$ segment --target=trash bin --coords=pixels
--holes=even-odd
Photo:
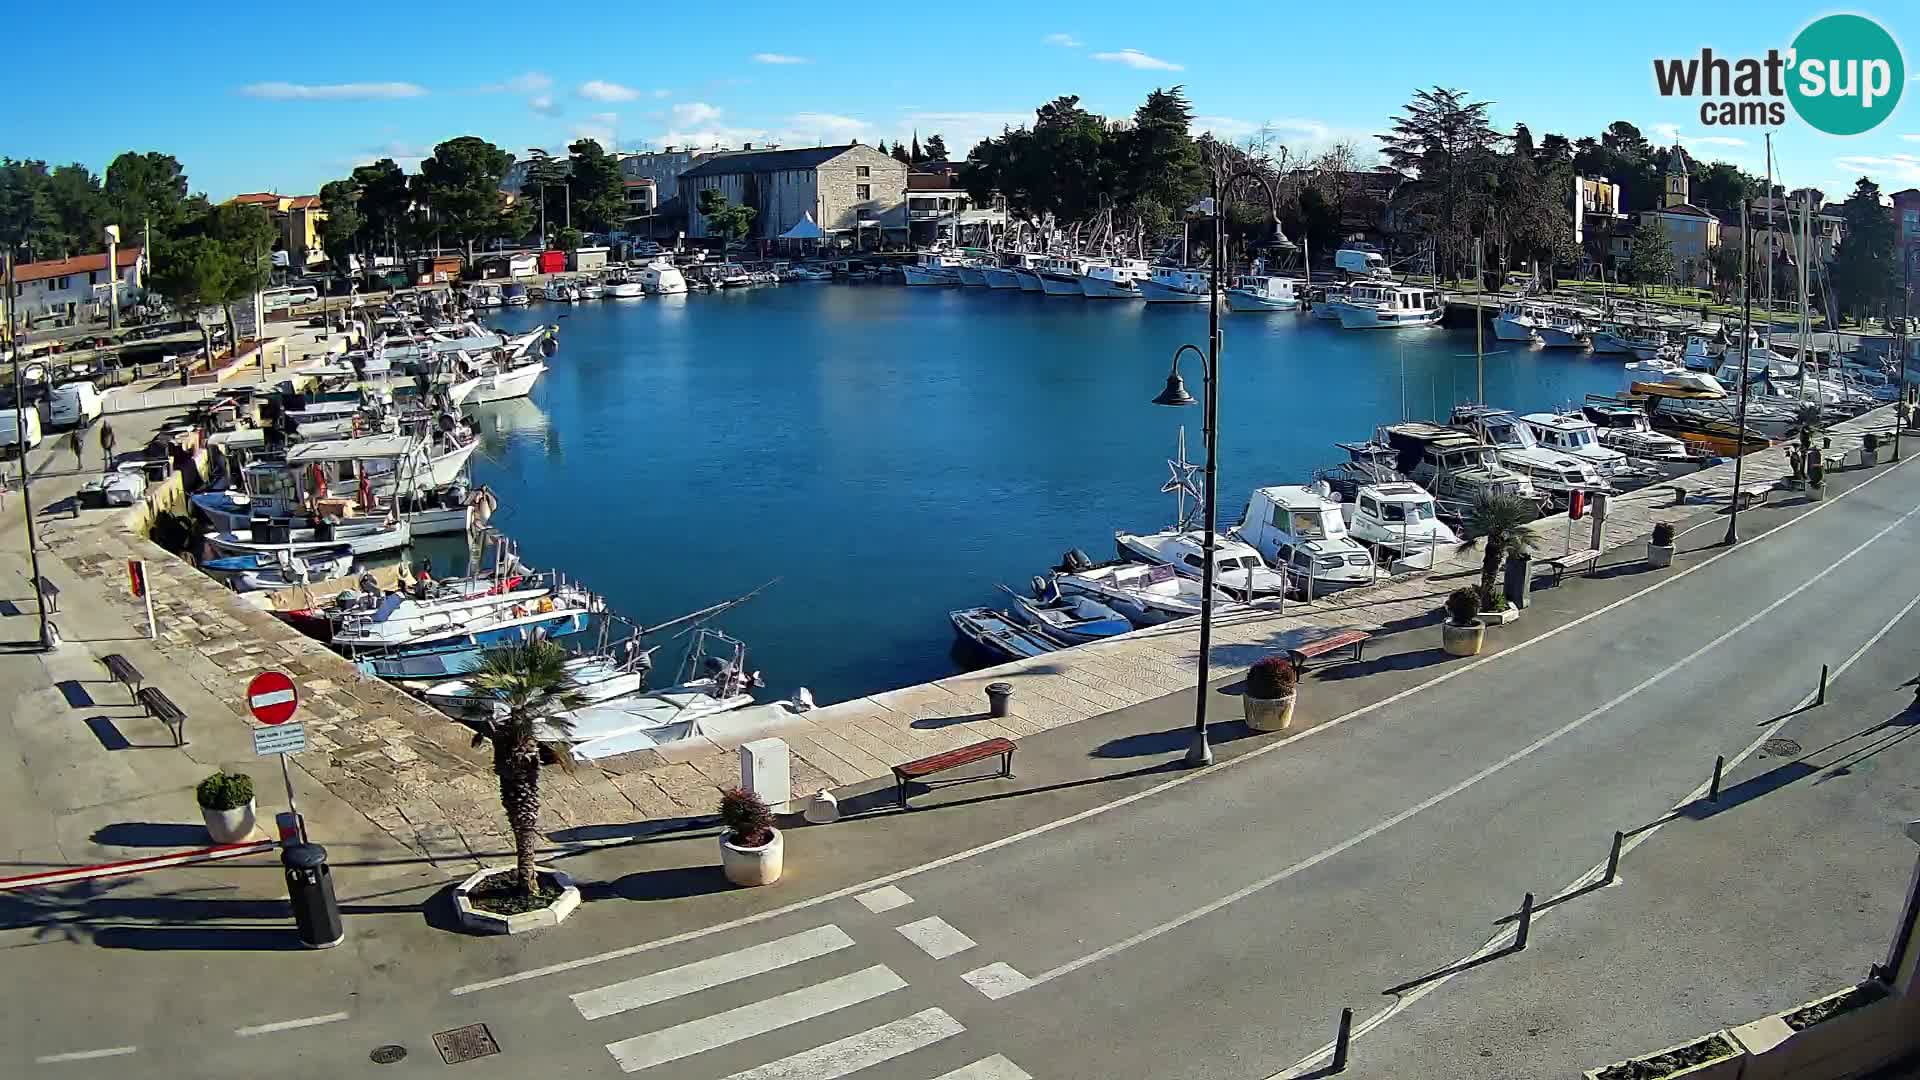
[[[993,718],[1004,718],[1010,714],[1010,701],[1013,691],[1012,684],[1004,682],[997,682],[986,685],[985,690],[989,700],[989,716]]]
[[[324,848],[315,844],[293,844],[283,848],[281,856],[286,875],[289,896],[301,943],[310,948],[329,948],[339,944],[345,937]]]
[[[1508,602],[1517,608],[1524,609],[1529,605],[1533,577],[1531,557],[1523,556],[1510,557],[1506,562],[1503,593]]]

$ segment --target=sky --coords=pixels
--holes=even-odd
[[[0,122],[0,155],[85,164],[99,171],[122,150],[172,152],[196,189],[217,199],[260,189],[300,195],[381,156],[413,168],[438,140],[475,133],[523,157],[529,147],[557,151],[582,134],[627,151],[690,144],[875,142],[941,133],[955,156],[1063,93],[1108,116],[1128,116],[1152,88],[1184,85],[1202,128],[1238,140],[1265,131],[1297,157],[1349,140],[1370,159],[1392,117],[1416,87],[1452,86],[1491,103],[1495,126],[1580,136],[1627,119],[1658,143],[1679,138],[1693,156],[1764,171],[1763,127],[1706,127],[1695,102],[1659,97],[1651,71],[1655,57],[1760,55],[1787,46],[1805,23],[1836,9],[1874,16],[1920,62],[1920,5],[1884,2],[1845,10],[1767,0],[1679,5],[1625,0],[1599,5],[1375,3],[1343,9],[1226,2],[1178,13],[1159,5],[1094,3],[837,6],[735,0],[722,9],[671,4],[562,6],[548,26],[539,5],[331,3],[325,13],[198,0],[184,8],[109,0],[88,5],[85,19],[37,15],[27,46],[9,52],[12,85],[45,88],[31,103],[15,96]],[[1873,132],[1845,138],[1820,134],[1791,114],[1774,135],[1778,179],[1790,187],[1815,185],[1837,200],[1865,173],[1890,191],[1920,184],[1920,80],[1908,72],[1899,109]],[[111,27],[115,52],[102,64],[97,27]]]

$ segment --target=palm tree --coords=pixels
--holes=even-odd
[[[502,805],[514,837],[518,886],[526,896],[538,896],[536,849],[538,843],[539,777],[542,748],[537,726],[566,734],[572,724],[557,714],[579,707],[582,701],[566,668],[570,653],[549,639],[499,645],[486,650],[470,680],[497,700],[499,706],[474,738],[474,746],[491,743]],[[568,751],[562,747],[555,756],[565,769],[572,766]]]
[[[1504,608],[1504,597],[1495,591],[1495,581],[1502,563],[1509,554],[1529,554],[1536,546],[1536,537],[1523,527],[1540,516],[1538,508],[1533,502],[1509,493],[1482,491],[1476,496],[1463,521],[1464,548],[1484,542],[1484,551],[1480,589],[1484,609],[1499,610]]]

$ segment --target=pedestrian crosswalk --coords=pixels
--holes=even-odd
[[[622,1072],[703,1080],[835,1080],[859,1072],[862,1080],[1032,1080],[1032,1076],[1002,1054],[968,1055],[967,1026],[945,1009],[914,1000],[908,980],[891,966],[863,957],[853,936],[840,926],[829,923],[572,994],[570,1000],[582,1018],[619,1037],[603,1044]],[[926,970],[927,960],[913,961],[897,946],[903,937],[935,962],[975,949],[977,943],[942,918],[928,916],[894,925],[892,956],[902,969]],[[812,1046],[732,1072],[699,1062],[723,1062],[734,1068],[754,1060],[753,1046],[774,1045],[780,1054],[813,1039],[814,1032],[832,1036]],[[911,902],[903,893],[860,905],[878,915]],[[707,993],[723,999],[726,1006],[684,1020]],[[789,989],[737,1004],[764,983]],[[963,987],[957,967],[940,975]]]

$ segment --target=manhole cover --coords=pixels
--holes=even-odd
[[[369,1055],[372,1062],[378,1064],[391,1064],[402,1060],[407,1054],[407,1050],[403,1046],[392,1044],[376,1047]]]
[[[1802,746],[1797,741],[1789,738],[1774,738],[1766,741],[1762,746],[1762,754],[1768,756],[1792,757],[1801,754]]]
[[[433,1040],[443,1059],[449,1065],[462,1063],[498,1053],[499,1049],[485,1023],[477,1023],[435,1034]]]

